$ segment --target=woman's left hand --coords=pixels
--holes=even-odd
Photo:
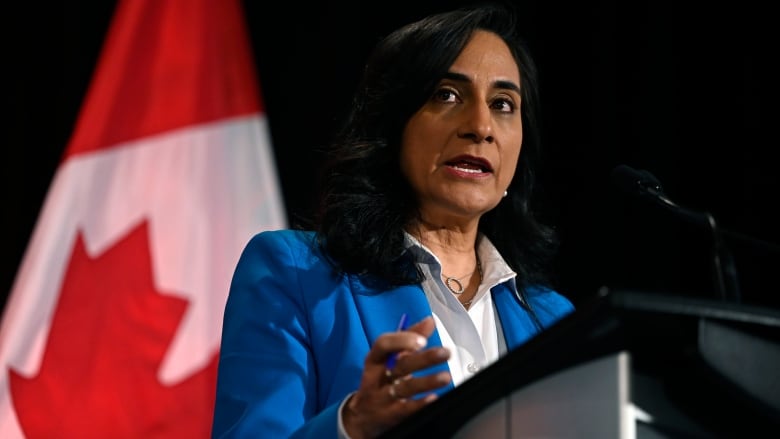
[[[353,439],[372,438],[377,436],[436,399],[437,395],[433,391],[448,384],[452,380],[448,371],[416,377],[412,373],[447,361],[450,354],[446,348],[438,347],[423,349],[434,330],[435,324],[432,317],[427,317],[405,331],[385,333],[377,338],[365,360],[360,387],[347,403],[342,417],[347,434]],[[386,363],[389,356],[398,353],[398,357],[393,369],[386,369]]]

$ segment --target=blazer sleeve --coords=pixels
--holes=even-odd
[[[301,261],[306,259],[303,247],[275,232],[263,232],[252,238],[243,251],[235,270],[224,312],[212,433],[213,438],[271,437],[276,438],[298,437],[335,438],[337,434],[337,403],[323,410],[317,407],[317,386],[314,359],[309,341],[310,327],[309,314],[300,283]]]

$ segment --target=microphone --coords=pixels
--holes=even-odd
[[[615,185],[624,192],[630,195],[639,197],[649,201],[653,202],[695,224],[709,226],[709,220],[708,215],[681,207],[675,203],[665,195],[660,182],[655,176],[648,171],[644,170],[637,170],[624,164],[621,164],[614,168],[611,175]]]
[[[735,263],[723,239],[724,232],[718,226],[713,216],[708,212],[698,212],[680,206],[666,196],[658,179],[651,172],[644,170],[637,170],[623,164],[614,168],[612,172],[612,179],[615,185],[630,195],[636,196],[655,203],[690,222],[708,227],[711,231],[713,240],[712,259],[715,289],[723,299],[729,299],[736,302],[740,302],[740,296]]]
[[[612,178],[614,182],[619,188],[628,193],[638,193],[642,195],[648,194],[653,195],[663,192],[661,185],[657,178],[646,170],[636,170],[624,164],[620,164],[612,170]]]

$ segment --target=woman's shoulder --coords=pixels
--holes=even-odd
[[[315,232],[310,230],[288,229],[276,229],[272,230],[264,230],[257,233],[252,237],[251,242],[256,245],[266,245],[296,247],[308,247],[316,243],[316,236]]]
[[[529,301],[535,309],[548,313],[554,316],[560,317],[574,311],[574,305],[568,298],[551,287],[540,285],[531,285],[526,288],[526,293]]]
[[[270,255],[271,254],[279,256],[284,254],[300,263],[312,263],[321,261],[323,258],[318,241],[316,232],[310,230],[290,229],[276,229],[274,230],[266,230],[258,232],[251,238],[244,251],[245,253],[264,254]]]

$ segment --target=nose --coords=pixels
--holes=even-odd
[[[460,127],[458,131],[458,136],[462,138],[467,138],[477,143],[483,143],[481,142],[492,143],[494,139],[492,114],[489,107],[482,103],[475,103],[464,108],[463,113],[463,119]]]

